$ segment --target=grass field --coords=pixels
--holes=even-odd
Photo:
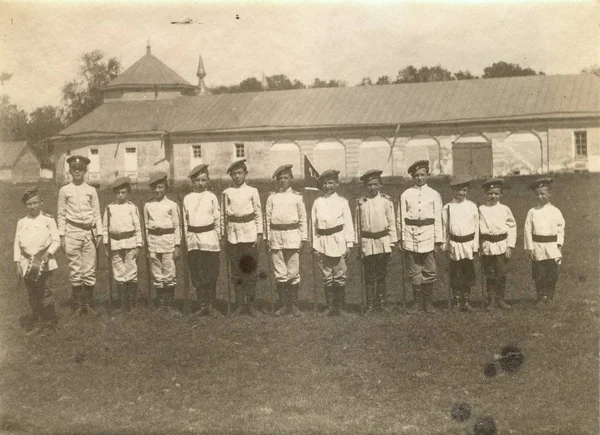
[[[17,220],[26,213],[19,201],[23,186],[0,186],[1,229],[0,296],[0,431],[11,433],[360,433],[471,434],[476,417],[487,415],[494,417],[500,434],[598,434],[598,271],[600,223],[600,176],[589,174],[557,175],[553,203],[562,210],[567,222],[564,255],[557,292],[559,302],[552,308],[539,309],[530,304],[535,294],[531,283],[530,265],[522,249],[522,228],[527,210],[535,201],[526,187],[531,177],[512,178],[502,201],[511,207],[519,225],[516,254],[511,261],[506,294],[517,305],[510,312],[408,316],[402,315],[366,319],[355,316],[336,318],[312,317],[313,286],[310,256],[302,258],[303,283],[300,295],[307,315],[302,318],[215,319],[175,318],[142,307],[128,317],[102,315],[97,318],[83,318],[64,326],[70,296],[65,255],[59,254],[59,269],[52,278],[61,324],[56,334],[48,338],[25,336],[21,324],[29,310],[24,289],[18,287],[12,260],[12,243]],[[526,359],[519,371],[486,378],[482,368],[508,343],[522,348]],[[402,277],[397,254],[390,263],[389,284],[391,301],[399,302]],[[350,259],[348,297],[356,312],[360,299],[356,260]],[[435,289],[439,307],[443,308],[447,297],[447,259],[438,258],[440,277]],[[449,414],[453,404],[460,401],[470,404],[473,416],[463,424],[453,421]],[[95,294],[99,304],[106,299],[108,270],[103,255]],[[45,211],[55,214],[57,191],[54,186],[44,186]],[[269,309],[269,279],[259,281],[259,295]],[[447,202],[451,195],[443,179],[430,182]],[[359,185],[343,185],[339,192],[349,198],[359,197]],[[222,275],[219,287],[220,308],[226,309],[227,287]],[[383,191],[397,197],[407,185],[389,183]],[[140,288],[146,289],[146,270],[140,261]],[[484,201],[480,189],[474,189],[470,199]],[[134,198],[149,199],[150,192],[134,192]],[[111,197],[104,189],[100,194],[103,207]],[[261,272],[268,271],[262,254],[258,264]],[[264,200],[270,186],[260,185]],[[320,284],[317,295],[323,300]]]

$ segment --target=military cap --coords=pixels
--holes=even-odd
[[[208,171],[208,164],[202,164],[198,165],[191,170],[188,175],[188,178],[193,178],[200,173],[205,172],[203,173],[207,173]]]
[[[290,172],[288,173],[292,174],[292,170],[291,170],[293,166],[292,164],[287,164],[279,167],[275,170],[273,174],[273,178],[277,178],[280,175],[285,172]]]
[[[228,167],[227,172],[228,174],[232,171],[238,168],[238,167],[242,167],[246,168],[245,162],[246,164],[246,159],[242,159],[234,162]]]
[[[408,173],[411,175],[415,172],[421,169],[425,168],[429,173],[429,161],[427,160],[421,160],[414,162],[408,169]]]
[[[369,170],[364,173],[360,178],[361,181],[367,181],[374,177],[380,177],[383,172],[382,170],[372,169],[374,170]]]
[[[494,188],[503,188],[504,184],[504,179],[498,178],[492,178],[483,183],[482,187],[484,190],[488,190]]]
[[[337,170],[329,169],[320,174],[319,178],[318,179],[319,183],[329,179],[333,179],[338,180],[339,178],[339,172],[341,171]]]
[[[534,190],[538,188],[545,187],[549,187],[553,184],[553,179],[549,177],[544,177],[546,178],[541,178],[536,180],[532,183],[529,186],[530,189]]]
[[[155,184],[160,181],[166,181],[167,177],[167,174],[163,172],[158,172],[151,176],[151,177],[148,184],[151,186]]]
[[[39,195],[39,191],[37,185],[36,187],[32,187],[27,189],[23,194],[21,199],[22,203],[25,203],[30,199]]]
[[[473,180],[472,176],[466,175],[457,175],[452,178],[450,182],[450,186],[455,187],[466,185],[469,185]]]
[[[130,185],[131,181],[130,177],[124,176],[122,177],[116,178],[112,184],[112,189],[115,190],[121,187],[128,186]]]
[[[67,163],[71,166],[75,166],[85,165],[85,167],[90,164],[90,160],[86,157],[78,155],[74,155],[67,158]]]

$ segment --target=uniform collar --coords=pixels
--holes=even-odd
[[[237,186],[233,185],[232,187],[235,189],[239,189],[244,188],[248,185],[244,182],[244,183],[241,184],[243,185]]]
[[[414,188],[418,190],[423,190],[428,187],[427,183],[422,186],[413,185],[413,189]]]

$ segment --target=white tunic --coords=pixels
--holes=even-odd
[[[117,235],[132,232],[134,233],[132,237],[119,240],[111,238],[110,242],[112,251],[123,249],[130,249],[142,246],[142,240],[140,218],[137,206],[129,201],[122,204],[115,202],[107,206],[104,212],[103,219],[104,224],[103,229],[103,242],[108,247],[108,219],[107,212],[110,207],[110,233]]]
[[[498,235],[507,234],[507,239],[495,242],[481,240],[481,254],[487,256],[504,254],[508,247],[515,249],[517,231],[515,219],[509,207],[503,204],[498,203],[495,205],[481,205],[479,208],[479,231],[481,234]]]
[[[229,243],[235,244],[240,243],[255,243],[258,234],[263,234],[263,227],[261,206],[259,194],[257,189],[244,183],[240,186],[227,188],[223,193],[225,197],[225,201],[223,213],[221,219],[221,226],[224,230],[224,221],[227,216],[227,223],[226,234]],[[254,219],[248,222],[232,222],[228,217],[242,217],[254,214]]]
[[[144,207],[144,216],[146,228],[146,234],[149,252],[154,253],[173,253],[175,246],[180,246],[181,236],[179,221],[179,211],[176,203],[165,196],[159,201],[154,199],[147,202]],[[170,234],[156,235],[149,234],[149,229],[174,229],[174,232]]]
[[[359,229],[361,233],[368,232],[373,233],[386,232],[386,236],[379,238],[365,238],[360,239],[360,244],[363,255],[367,256],[384,253],[390,253],[394,244],[398,241],[397,237],[396,222],[393,203],[390,197],[384,194],[378,193],[374,198],[364,197],[359,199],[355,218],[356,224],[356,239],[359,240]],[[362,224],[361,228],[358,227],[361,222]]]
[[[318,252],[331,257],[339,257],[345,254],[346,250],[353,246],[354,238],[354,231],[351,212],[347,200],[336,193],[326,196],[321,196],[314,201],[311,213],[313,240],[313,248]],[[319,235],[316,229],[330,229],[338,226],[343,225],[343,230],[330,235]]]
[[[459,202],[454,199],[444,206],[442,216],[444,240],[444,249],[449,251],[451,260],[473,259],[474,255],[478,250],[479,242],[479,216],[477,206],[471,201],[466,199]],[[473,235],[473,240],[462,242],[451,240],[450,235],[457,236],[466,236]]]
[[[45,271],[57,269],[57,263],[53,256],[61,245],[56,223],[53,217],[42,212],[38,216],[32,217],[28,215],[19,220],[17,226],[14,243],[14,261],[20,263],[24,275],[29,265],[29,262],[34,255],[48,247],[48,251],[51,255],[44,267]]]
[[[434,250],[434,243],[443,243],[442,222],[441,214],[442,212],[442,201],[439,193],[426,185],[421,186],[413,186],[403,192],[400,198],[399,210],[397,215],[398,223],[398,227],[401,237],[403,249],[415,252],[422,253],[430,252]],[[406,225],[405,218],[414,219],[434,219],[434,224],[425,226]]]
[[[209,191],[202,192],[191,192],[183,199],[184,215],[184,222],[187,245],[187,250],[199,250],[215,252],[220,251],[220,208],[218,199],[215,194]],[[202,227],[211,225],[215,225],[213,229],[209,231],[198,233],[186,231],[188,226]]]
[[[58,196],[58,207],[57,211],[58,231],[60,236],[64,236],[68,220],[81,224],[93,226],[95,223],[94,235],[100,235],[103,233],[101,216],[98,195],[95,188],[84,182],[80,186],[70,183],[60,188]],[[91,231],[82,229],[69,225],[69,237],[80,240],[86,237]]]
[[[301,193],[295,191],[289,188],[284,192],[274,192],[270,194],[266,201],[265,214],[265,230],[269,243],[270,248],[275,250],[284,249],[299,249],[302,241],[307,241],[307,213]],[[298,225],[298,229],[287,229],[283,230],[271,228],[271,224],[280,225]]]
[[[562,214],[558,208],[549,203],[542,206],[535,207],[529,210],[525,221],[524,236],[524,249],[533,251],[533,259],[536,261],[561,258],[562,255],[557,245],[564,245],[565,222]],[[533,234],[543,236],[557,236],[557,241],[544,243],[533,241]]]

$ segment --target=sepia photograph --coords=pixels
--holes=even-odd
[[[203,1],[0,0],[0,250],[5,253],[0,265],[0,434],[221,434],[594,435],[600,433],[600,195],[600,1],[512,0]]]

